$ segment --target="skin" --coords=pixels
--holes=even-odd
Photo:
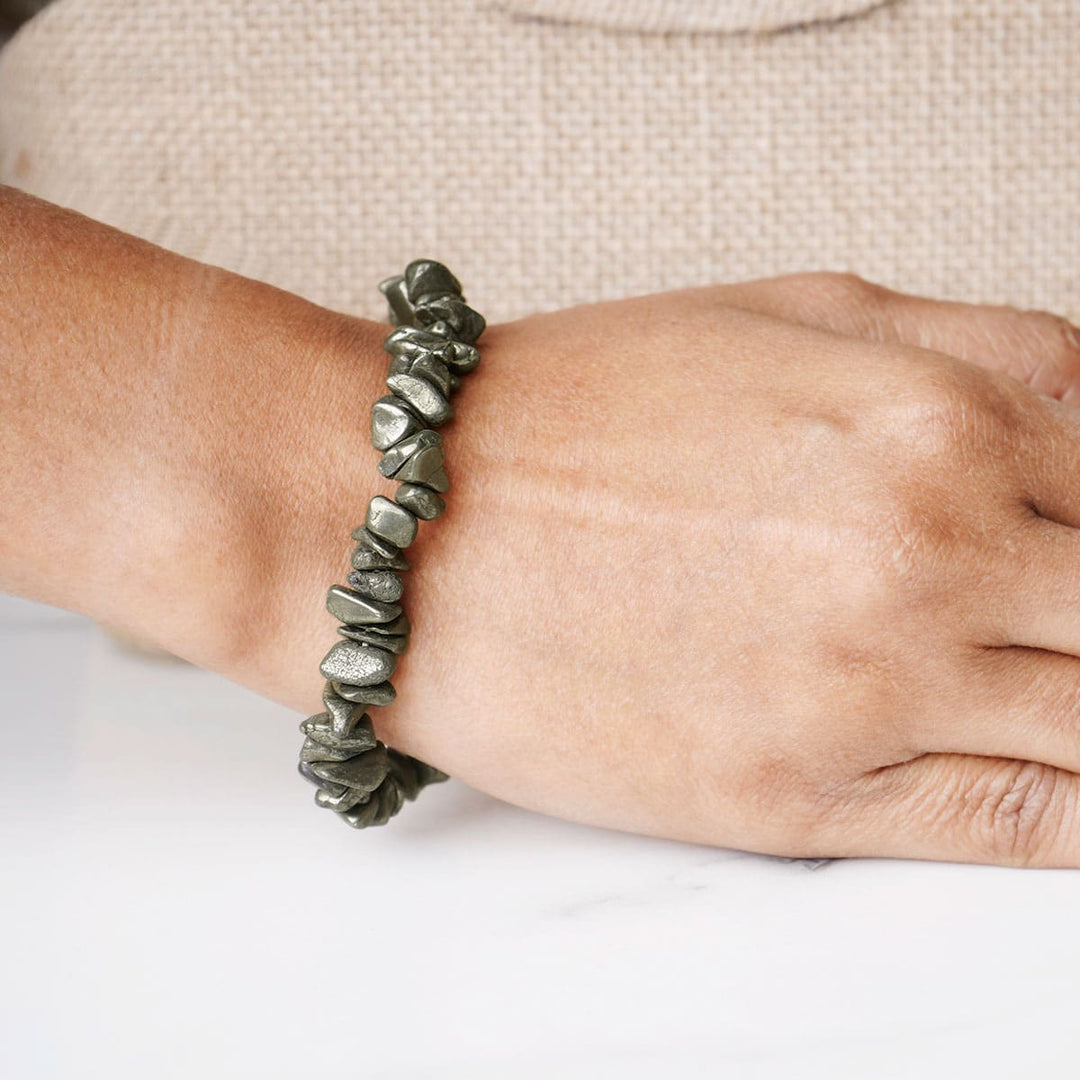
[[[476,787],[524,807],[617,829],[785,855],[915,857],[1020,866],[1080,867],[1080,338],[1068,322],[1047,313],[943,303],[897,294],[844,275],[810,274],[583,306],[488,328],[480,342],[483,361],[454,398],[458,417],[443,429],[451,484],[446,515],[420,527],[405,585],[413,636],[396,672],[397,701],[371,713],[379,737]],[[320,710],[319,661],[336,638],[323,594],[346,574],[351,538],[371,495],[397,487],[378,476],[366,429],[369,406],[384,391],[386,327],[325,310],[268,286],[195,263],[9,189],[0,194],[0,589],[82,612],[308,714]]]

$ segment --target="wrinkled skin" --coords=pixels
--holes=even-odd
[[[1026,865],[1080,866],[1080,417],[1080,350],[1072,327],[1051,315],[923,302],[837,275],[807,275],[580,307],[490,328],[480,343],[485,360],[456,397],[457,418],[445,429],[451,508],[411,547],[406,603],[415,630],[397,671],[398,700],[373,714],[382,737],[476,787],[528,808],[620,829],[795,856],[882,855]],[[291,657],[274,695],[301,708],[318,705],[317,663],[333,636],[326,615],[291,623],[267,666]],[[296,537],[291,579],[280,584],[290,612],[309,611],[342,547],[316,559]],[[324,535],[346,535],[351,524],[333,498]]]

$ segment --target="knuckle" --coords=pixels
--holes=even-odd
[[[819,272],[803,275],[807,287],[813,291],[832,308],[840,310],[864,312],[882,307],[891,292],[884,287],[871,282],[854,273],[842,272]]]
[[[910,392],[900,397],[892,407],[904,449],[903,460],[915,465],[940,464],[953,473],[958,465],[1011,458],[1017,436],[1025,424],[1025,416],[1019,397],[1021,387],[1008,377],[964,362],[936,359],[926,363],[914,378]]]
[[[999,863],[1022,866],[1041,861],[1054,849],[1062,829],[1065,811],[1065,788],[1060,771],[1046,764],[1024,761],[1003,761],[995,768],[988,769],[963,795],[962,804],[973,842],[978,850]]]
[[[1058,356],[1080,362],[1080,333],[1070,321],[1062,316],[1042,309],[1016,312],[1017,328],[1018,332],[1034,338],[1038,346]]]

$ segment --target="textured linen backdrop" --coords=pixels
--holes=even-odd
[[[0,59],[0,179],[190,255],[264,279],[337,309],[383,318],[376,282],[420,254],[445,260],[463,278],[470,299],[494,320],[589,300],[815,268],[851,270],[889,285],[939,296],[1043,307],[1080,319],[1080,0],[259,0],[59,0],[21,29]]]

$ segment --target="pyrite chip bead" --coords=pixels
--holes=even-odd
[[[375,449],[386,450],[401,440],[423,428],[423,423],[406,405],[402,399],[393,394],[388,394],[377,400],[371,409],[371,440]]]
[[[325,678],[338,683],[366,687],[386,681],[392,675],[396,665],[395,654],[380,648],[351,640],[343,640],[334,644],[321,663],[320,669]]]
[[[363,709],[358,709],[356,705],[341,698],[334,692],[332,682],[327,681],[324,687],[322,698],[326,712],[310,719],[320,724],[324,717],[328,718],[333,733],[337,736],[347,736],[363,723],[365,715]]]
[[[452,338],[449,326],[440,323],[439,328],[442,332],[436,332],[436,325],[426,329],[408,326],[401,326],[392,331],[383,341],[383,347],[392,357],[410,361],[414,361],[430,354],[436,357],[453,373],[462,375],[474,370],[479,363],[480,355],[475,346]]]
[[[361,572],[376,570],[410,570],[410,564],[399,552],[388,557],[362,541],[354,550],[351,557],[351,564],[356,571]]]
[[[400,397],[430,425],[442,425],[454,415],[453,407],[446,396],[432,382],[412,374],[398,373],[389,375],[386,380],[387,387]]]
[[[462,299],[463,293],[461,284],[445,265],[431,259],[419,259],[411,262],[406,268],[403,276],[407,294],[414,305],[423,302],[426,298],[452,294]]]
[[[398,475],[413,458],[423,454],[423,469],[430,473],[442,466],[443,462],[442,437],[438,432],[431,429],[425,429],[408,436],[392,446],[383,453],[378,464],[379,471],[384,477],[392,478]],[[410,471],[415,472],[417,467],[413,466]],[[354,532],[354,538],[359,539]]]
[[[418,528],[418,518],[405,507],[381,495],[376,495],[370,500],[365,525],[367,530],[400,548],[406,548],[415,540]]]
[[[392,635],[375,633],[364,627],[352,627],[343,625],[338,627],[338,632],[341,636],[350,640],[363,642],[389,651],[399,655],[405,652],[408,646],[408,635]]]
[[[400,555],[400,549],[395,545],[385,539],[371,532],[364,526],[360,526],[352,534],[353,539],[359,541],[361,546],[367,547],[388,560]]]
[[[408,635],[411,630],[407,615],[403,612],[398,617],[387,623],[364,625],[358,628],[374,633],[389,635]]]
[[[325,713],[309,718],[300,725],[301,730],[309,740],[330,749],[348,750],[357,753],[374,748],[377,743],[370,716],[354,703],[345,703],[359,714],[359,719],[348,735],[337,735],[331,722]]]
[[[423,304],[413,304],[413,314],[416,324],[422,327],[428,327],[437,322],[445,322],[452,329],[454,337],[468,344],[475,342],[485,330],[486,322],[482,315],[470,307],[459,297],[448,294],[437,297],[425,297]]]
[[[444,468],[440,466],[438,469],[430,473],[422,479],[417,482],[439,493],[446,493],[449,488],[449,479]],[[399,472],[395,478],[400,480],[404,479],[403,474]]]
[[[364,792],[373,791],[379,787],[388,774],[390,766],[386,748],[378,746],[372,750],[356,756],[347,761],[311,763],[310,767],[313,772],[322,779],[334,784]]]
[[[413,325],[416,321],[415,312],[409,297],[404,277],[403,275],[396,275],[379,283],[379,289],[384,295],[388,303],[390,320],[395,326],[402,325]]]
[[[395,603],[387,603],[366,598],[357,593],[338,585],[333,585],[328,592],[326,606],[328,611],[341,622],[350,625],[391,624],[403,614],[401,606]]]
[[[401,483],[395,495],[395,501],[405,507],[419,518],[426,521],[435,519],[443,513],[446,507],[445,501],[440,495],[430,488],[423,485],[407,483]]]
[[[444,397],[448,396],[451,390],[451,372],[445,363],[434,354],[427,354],[412,361],[408,370],[408,374],[428,381],[438,389]]]
[[[366,686],[334,682],[335,692],[347,700],[366,705],[384,706],[390,704],[396,696],[396,690],[388,680],[383,682]]]
[[[354,570],[348,574],[347,582],[350,588],[369,599],[393,603],[400,599],[404,591],[404,583],[399,574],[387,569],[373,569],[369,570]]]

